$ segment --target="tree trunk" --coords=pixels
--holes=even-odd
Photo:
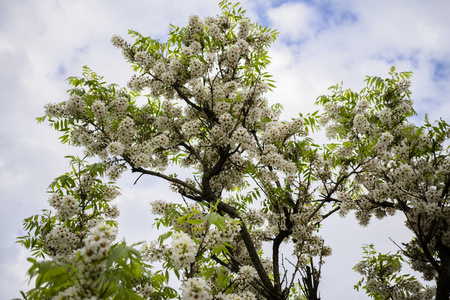
[[[441,265],[438,271],[437,289],[436,296],[436,300],[450,300],[450,247],[443,245],[441,241],[438,241],[436,247],[438,251],[440,260],[441,261]]]

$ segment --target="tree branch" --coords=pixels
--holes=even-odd
[[[241,222],[241,227],[240,234],[243,240],[250,257],[251,261],[257,272],[262,283],[272,297],[273,295],[276,299],[276,293],[274,293],[274,288],[272,283],[267,273],[264,268],[252,240],[250,235],[244,222],[235,208],[221,201],[220,201],[217,207],[221,211],[226,212],[229,216],[235,219],[239,219]]]
[[[132,172],[135,173],[137,172],[161,178],[167,181],[178,184],[187,188],[198,194],[202,194],[202,191],[194,187],[179,179],[157,172],[145,169],[141,167],[136,168],[136,167],[131,166],[132,168]]]

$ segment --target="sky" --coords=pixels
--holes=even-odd
[[[189,15],[196,14],[203,17],[220,13],[217,0],[98,0],[62,1],[0,0],[0,247],[0,300],[18,297],[20,289],[27,289],[25,274],[29,266],[26,258],[30,255],[15,242],[16,237],[23,235],[22,220],[48,207],[46,189],[51,180],[69,170],[66,155],[82,155],[82,150],[59,144],[57,133],[44,124],[38,124],[34,118],[42,115],[45,103],[66,101],[67,77],[81,75],[82,67],[87,65],[111,82],[124,86],[133,72],[119,52],[109,41],[115,33],[124,37],[131,28],[143,34],[164,40],[170,23],[181,26],[186,25]],[[383,0],[373,1],[347,0],[288,1],[274,0],[246,0],[241,2],[251,20],[278,30],[280,35],[269,52],[273,62],[268,71],[274,75],[277,88],[266,96],[271,103],[279,102],[286,108],[282,116],[286,119],[319,109],[313,103],[318,96],[326,94],[329,86],[343,82],[345,87],[360,90],[367,75],[387,77],[390,66],[395,66],[398,71],[413,71],[412,94],[418,114],[414,121],[420,124],[425,114],[429,114],[431,120],[441,118],[450,122],[450,8],[449,0]],[[364,299],[365,295],[352,289],[360,277],[351,269],[362,256],[361,245],[374,243],[377,250],[384,252],[398,250],[391,239],[399,244],[408,241],[412,235],[404,228],[401,215],[373,222],[366,228],[359,227],[351,215],[344,219],[335,216],[325,221],[322,235],[333,250],[333,255],[326,260],[320,287],[322,299]],[[144,177],[135,186],[136,175],[128,174],[119,179],[122,195],[117,201],[121,214],[119,221],[120,235],[130,242],[154,240],[149,202],[157,199],[178,200],[163,181]]]

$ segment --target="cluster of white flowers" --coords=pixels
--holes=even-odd
[[[240,228],[238,223],[236,222],[231,222],[227,220],[224,227],[219,229],[220,228],[214,228],[209,230],[205,240],[209,247],[213,248],[219,245],[223,245],[225,241],[226,242],[229,243],[238,235],[239,231]]]
[[[75,233],[71,232],[69,228],[61,226],[56,226],[51,230],[49,234],[46,235],[46,246],[49,247],[54,254],[53,256],[56,260],[60,260],[66,262],[70,262],[73,258],[73,250],[79,241],[79,237]]]
[[[156,148],[163,148],[167,146],[169,142],[169,138],[164,134],[161,134],[154,137],[151,142],[153,147]]]
[[[150,156],[144,153],[140,152],[133,154],[130,156],[132,162],[135,167],[147,167],[150,161]]]
[[[143,256],[147,261],[152,262],[156,262],[161,261],[167,257],[168,250],[168,246],[163,244],[157,243],[152,241],[148,244],[144,244],[141,248],[140,251]]]
[[[407,79],[406,79],[399,81],[396,86],[397,91],[399,94],[407,91],[409,88],[411,84],[411,81]]]
[[[111,241],[113,241],[117,234],[117,230],[113,227],[103,222],[101,222],[89,230],[88,236],[85,240],[85,246],[78,251],[82,256],[83,261],[87,264],[89,264],[99,260],[104,257],[106,257],[110,247]]]
[[[107,146],[107,151],[113,156],[119,156],[123,154],[124,150],[124,145],[120,142],[116,141],[111,143]]]
[[[234,125],[233,118],[228,112],[223,112],[225,113],[220,114],[219,118],[219,122],[223,129],[227,131],[228,131],[232,129],[233,125]]]
[[[219,125],[215,125],[210,132],[210,138],[213,145],[222,146],[224,147],[225,146],[229,145],[230,142],[226,131]]]
[[[124,56],[127,60],[131,61],[134,59],[131,45],[127,42],[121,37],[117,35],[114,35],[111,39],[112,44],[116,47],[122,49],[122,52]]]
[[[193,120],[188,122],[187,122],[182,125],[182,130],[185,135],[188,136],[192,135],[197,134],[200,132],[200,122],[197,120]]]
[[[60,218],[64,220],[68,219],[72,217],[78,213],[80,208],[79,205],[79,201],[75,196],[71,195],[65,195],[63,196],[59,194],[55,193],[49,198],[49,204],[57,210],[57,213]]]
[[[300,133],[303,126],[303,120],[298,118],[293,120],[292,122],[288,122],[282,123],[277,121],[271,122],[266,125],[266,129],[262,137],[262,141],[266,143],[272,143],[275,141],[281,141],[283,142],[290,136],[297,133]]]
[[[259,299],[251,292],[249,291],[245,291],[241,293],[236,293],[225,295],[220,295],[216,296],[216,299],[219,300],[255,300]]]
[[[137,63],[141,66],[142,66],[144,70],[148,71],[153,67],[155,63],[155,59],[151,56],[147,54],[148,53],[141,51],[137,51],[134,57],[134,58]]]
[[[72,95],[70,99],[66,102],[65,109],[65,113],[68,115],[74,115],[76,116],[85,113],[86,104],[85,102],[80,96],[76,95]]]
[[[152,293],[154,292],[154,288],[149,284],[146,284],[138,288],[138,291],[139,295],[145,299],[151,299]]]
[[[245,287],[253,281],[256,276],[256,271],[254,267],[250,266],[242,266],[240,269],[238,274],[236,278],[237,283],[243,287]]]
[[[400,182],[404,181],[407,182],[414,180],[416,176],[415,177],[415,173],[411,166],[407,164],[401,164],[392,171],[393,175],[393,176],[396,180]]]
[[[253,140],[251,136],[248,131],[244,127],[240,126],[233,132],[232,141],[234,142],[241,145],[246,148],[250,147],[253,143],[252,144]]]
[[[87,299],[91,300],[98,299],[99,295],[99,291],[102,283],[97,280],[105,266],[105,261],[101,261],[101,259],[107,257],[111,242],[115,237],[117,230],[101,221],[99,224],[89,230],[88,236],[86,237],[84,247],[78,250],[80,256],[78,260],[76,261],[79,272],[77,274],[77,280],[75,285],[59,293],[54,299]]]
[[[193,240],[186,234],[182,232],[177,232],[172,235],[171,252],[172,250],[171,257],[174,268],[179,269],[185,268],[195,261],[195,257],[197,253],[197,246]]]
[[[107,173],[106,173],[109,179],[113,181],[117,180],[124,171],[128,169],[126,167],[124,164],[120,164],[114,163],[112,164],[110,164],[107,169]]]
[[[370,126],[368,122],[367,121],[366,116],[363,114],[356,114],[354,118],[353,123],[354,128],[358,133],[362,134],[366,133],[369,129]]]
[[[384,132],[380,137],[375,147],[376,150],[379,151],[385,151],[389,145],[390,145],[393,140],[393,136],[388,132]]]
[[[107,110],[106,106],[104,102],[99,100],[96,100],[92,105],[91,109],[95,117],[96,118],[100,120],[100,119],[104,118],[107,114]]]
[[[240,48],[238,44],[236,42],[236,44],[231,46],[226,53],[226,59],[225,63],[230,67],[234,67],[238,62],[240,58],[241,54],[244,50],[245,49]]]
[[[295,225],[293,228],[292,238],[298,242],[302,242],[311,239],[312,235],[317,229],[314,225],[309,222],[309,216],[308,212],[304,213],[305,212],[301,213],[298,213],[291,216],[291,220]]]
[[[372,217],[372,215],[370,211],[361,207],[361,204],[368,203],[370,203],[368,201],[364,199],[366,201],[361,201],[358,203],[360,207],[358,208],[360,209],[355,212],[355,217],[358,222],[359,225],[364,227],[368,226]]]
[[[413,104],[413,100],[411,99],[403,99],[395,108],[395,114],[400,115],[402,115],[411,111]]]
[[[117,47],[120,48],[129,48],[129,44],[121,37],[117,35],[114,35],[111,39],[112,44]]]
[[[323,156],[317,156],[312,162],[313,167],[314,167],[317,172],[317,174],[321,180],[326,180],[330,178],[332,174],[330,164],[331,163],[327,160],[325,160],[321,157]]]
[[[65,105],[61,103],[56,104],[50,103],[49,103],[44,106],[45,111],[45,115],[49,116],[50,117],[62,117],[66,114],[64,114],[64,109]]]
[[[121,91],[116,97],[110,104],[110,111],[112,115],[118,118],[120,118],[124,117],[124,113],[129,106],[129,104],[128,99],[124,96],[122,95],[126,92]]]
[[[356,103],[355,110],[354,109],[355,114],[361,114],[365,113],[365,112],[369,107],[369,102],[365,99],[361,99]]]
[[[135,123],[133,119],[129,117],[125,117],[121,122],[117,130],[118,132],[118,137],[121,142],[125,144],[127,144],[133,140],[135,136],[136,132],[135,127]]]
[[[328,123],[325,129],[325,133],[327,138],[330,139],[334,139],[337,137],[338,131],[340,128],[339,124],[338,124],[334,122],[330,122],[332,123]]]
[[[183,300],[206,300],[211,299],[210,293],[210,289],[206,282],[203,278],[197,277],[193,277],[195,278],[190,278],[185,281],[182,286],[182,294]]]
[[[86,226],[86,227],[88,230],[93,228],[97,226],[100,223],[104,221],[101,219],[91,219],[87,221]]]
[[[238,35],[239,39],[244,39],[249,35],[251,28],[251,23],[249,19],[243,18],[245,19],[242,19],[238,22],[239,26],[239,30]]]
[[[379,111],[377,115],[378,115],[379,119],[383,125],[388,125],[389,127],[392,123],[392,114],[390,109],[385,108],[380,111]]]
[[[191,15],[189,18],[188,26],[187,27],[189,36],[193,36],[198,33],[202,33],[204,29],[203,27],[203,23],[199,16],[195,15]]]
[[[269,148],[266,154],[262,155],[260,159],[260,164],[265,165],[273,167],[282,172],[286,174],[292,174],[296,172],[296,167],[294,163],[285,159],[282,154],[279,154],[278,151],[271,151],[274,149]]]
[[[164,200],[155,200],[150,203],[152,211],[153,214],[158,215],[164,215],[168,208],[172,207],[174,205]]]
[[[193,59],[191,62],[190,66],[190,70],[191,76],[196,77],[202,76],[205,72],[206,71],[206,67],[205,64],[198,59]],[[166,83],[171,84],[171,83],[165,81]]]
[[[266,218],[265,213],[260,209],[249,208],[247,212],[246,211],[243,217],[246,222],[247,223],[253,225],[251,226],[255,226],[260,227],[264,225]]]
[[[114,219],[118,218],[120,214],[120,212],[117,206],[115,205],[111,205],[113,206],[109,206],[104,212],[105,216],[109,218]]]
[[[340,113],[341,110],[340,107],[333,102],[330,102],[326,104],[324,108],[325,112],[332,118],[334,119],[338,117]]]
[[[137,76],[135,73],[130,79],[127,84],[127,87],[131,89],[132,91],[139,92],[146,88],[150,87],[155,82],[151,78],[145,75],[143,76]],[[164,76],[164,80],[168,80],[167,75],[165,78]],[[161,75],[161,80],[163,80],[163,77]]]

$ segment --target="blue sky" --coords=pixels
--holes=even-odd
[[[170,23],[185,25],[190,14],[205,16],[219,14],[218,1],[204,0],[129,0],[56,1],[6,0],[0,2],[0,114],[0,199],[2,206],[0,213],[0,299],[8,299],[19,296],[18,290],[26,288],[24,275],[28,267],[26,251],[14,244],[16,237],[22,234],[21,227],[23,219],[47,207],[46,188],[52,179],[68,170],[68,164],[63,155],[81,154],[80,150],[59,144],[56,133],[45,125],[36,123],[35,118],[43,114],[43,107],[46,103],[64,101],[68,76],[81,75],[82,65],[87,65],[112,82],[125,85],[132,72],[118,50],[109,42],[113,34],[125,36],[129,28],[164,40]],[[269,51],[274,61],[269,69],[277,83],[277,89],[267,96],[271,102],[280,102],[285,106],[284,118],[294,117],[298,114],[317,110],[313,103],[318,96],[326,93],[329,86],[344,81],[344,86],[360,90],[366,75],[386,76],[390,67],[394,64],[399,71],[413,71],[412,88],[415,107],[421,117],[427,112],[432,120],[441,117],[450,122],[450,98],[450,2],[446,0],[395,0],[361,1],[356,0],[304,1],[246,0],[240,2],[253,20],[276,29],[280,32],[278,40]],[[402,227],[402,217],[396,217],[361,228],[348,216],[345,220],[337,217],[327,221],[323,235],[333,249],[333,256],[325,263],[321,294],[323,299],[360,299],[365,297],[352,289],[359,278],[351,269],[361,256],[361,245],[374,242],[381,251],[396,251],[389,237],[400,243],[408,240],[411,234]],[[126,175],[119,181],[124,193],[118,202],[120,211],[120,234],[132,242],[152,239],[149,201],[153,199],[178,200],[165,184],[150,178],[142,179],[134,187],[135,175]]]

